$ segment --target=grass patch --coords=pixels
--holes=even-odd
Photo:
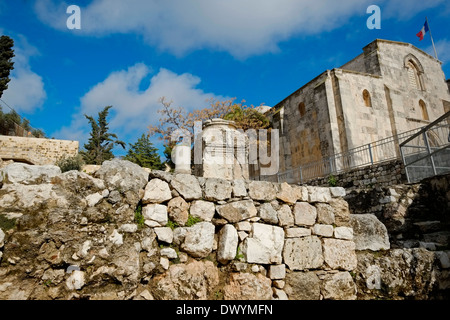
[[[175,222],[171,220],[168,220],[167,225],[166,223],[166,227],[172,228],[170,229],[173,230],[178,227],[179,227],[178,223]]]
[[[190,227],[196,224],[197,223],[202,221],[201,218],[197,217],[195,217],[189,214],[188,219],[186,223],[186,227]]]
[[[142,204],[139,202],[135,210],[134,215],[134,220],[137,225],[140,230],[143,226],[144,228],[145,220],[145,219],[142,213]]]

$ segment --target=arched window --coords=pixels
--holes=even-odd
[[[406,65],[408,72],[409,83],[411,87],[418,90],[422,90],[423,88],[418,70],[415,64],[414,64],[411,60],[407,62]]]
[[[306,108],[304,103],[302,102],[301,102],[298,107],[300,115],[300,117],[303,117],[304,116],[306,112]]]
[[[423,120],[427,120],[427,121],[429,120],[429,116],[428,114],[426,105],[424,101],[420,99],[419,104],[422,114],[422,118]]]
[[[367,107],[372,107],[372,105],[370,93],[366,90],[363,91],[363,95],[364,105]]]

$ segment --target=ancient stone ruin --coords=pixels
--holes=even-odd
[[[127,160],[107,161],[92,175],[76,171],[62,173],[56,166],[33,166],[15,163],[3,168],[0,174],[0,299],[291,299],[401,299],[406,297],[418,299],[437,297],[448,289],[448,251],[430,251],[424,248],[392,248],[386,228],[375,215],[350,214],[345,189],[338,187],[309,187],[239,179],[230,180],[156,171],[148,172]]]

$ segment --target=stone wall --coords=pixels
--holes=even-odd
[[[126,160],[105,161],[93,177],[83,172],[71,171],[61,174],[58,167],[11,164],[2,170],[2,187],[0,191],[0,226],[2,230],[0,273],[0,299],[274,299],[356,299],[356,287],[350,273],[357,265],[352,229],[349,224],[349,213],[342,188],[301,187],[265,182],[237,180],[232,181],[156,171],[150,173]]]
[[[0,159],[21,161],[39,165],[54,164],[61,156],[66,155],[70,156],[78,154],[79,145],[78,141],[61,140],[38,138],[31,138],[8,136],[4,136],[0,135]]]
[[[405,183],[407,180],[403,164],[398,159],[393,161],[390,161],[354,169],[343,173],[333,175],[332,179],[328,176],[310,180],[305,182],[304,185],[321,186],[330,186],[330,183],[340,187],[344,187],[347,191],[351,191],[357,189],[369,187],[373,188],[376,187],[387,187],[394,185]],[[334,183],[330,182],[334,179]]]
[[[36,166],[14,163],[0,170],[0,299],[193,299],[246,299],[250,300],[273,299],[307,300],[332,299],[423,299],[436,298],[450,286],[447,282],[450,265],[448,251],[431,251],[427,248],[399,248],[391,246],[386,226],[373,214],[350,214],[344,189],[339,187],[296,186],[257,181],[225,180],[156,171],[149,172],[127,160],[106,161],[92,175],[76,171],[61,173],[57,166]]]

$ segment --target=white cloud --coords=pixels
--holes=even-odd
[[[344,25],[352,15],[364,16],[371,0],[322,0],[318,1],[302,0],[282,0],[272,1],[250,0],[245,1],[235,0],[198,0],[194,1],[176,0],[168,1],[146,0],[95,0],[81,9],[81,30],[70,31],[77,34],[86,34],[98,36],[115,33],[136,33],[142,35],[146,42],[178,55],[194,50],[205,48],[229,52],[234,56],[242,58],[257,54],[277,51],[279,43],[293,36],[304,36],[317,34]],[[37,0],[35,7],[36,13],[41,20],[55,28],[67,31],[66,22],[68,15],[66,11],[68,3],[56,3],[52,0]]]
[[[23,35],[17,35],[19,36],[12,37],[15,43],[13,48],[15,56],[13,59],[14,63],[14,68],[11,72],[7,90],[3,94],[2,99],[18,112],[32,112],[36,109],[41,107],[46,98],[46,94],[42,77],[33,71],[30,66],[30,59],[35,56],[39,56],[39,52],[35,47],[31,45]]]
[[[72,140],[87,141],[90,129],[84,114],[97,118],[98,112],[108,105],[113,105],[108,118],[110,131],[115,133],[123,140],[132,140],[148,131],[148,125],[156,124],[160,117],[156,110],[162,108],[158,98],[165,96],[168,100],[173,100],[174,106],[181,106],[189,110],[208,106],[207,100],[211,98],[224,99],[224,97],[205,92],[198,88],[201,79],[188,73],[182,74],[177,74],[169,70],[162,68],[154,75],[148,66],[142,63],[138,63],[125,70],[113,72],[103,81],[92,87],[80,100],[80,108],[73,116],[70,126],[61,128],[58,132],[52,133],[55,137]],[[139,88],[149,76],[152,76],[146,90],[140,90]]]

